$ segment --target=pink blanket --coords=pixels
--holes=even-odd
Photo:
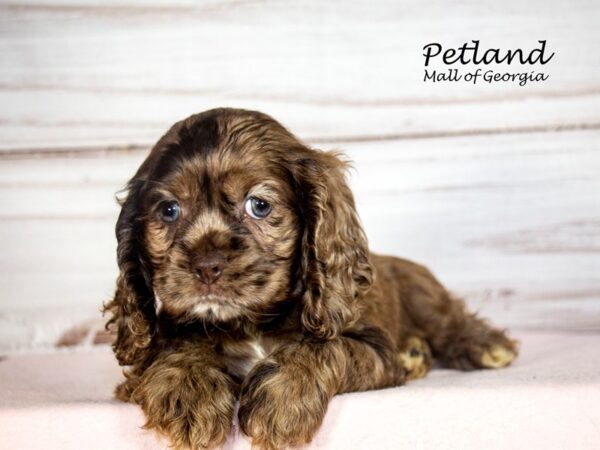
[[[333,400],[321,429],[309,449],[326,449],[477,449],[600,449],[600,335],[527,334],[516,335],[522,341],[521,356],[512,367],[502,370],[465,373],[436,369],[425,379],[412,382],[404,387],[338,396]],[[10,355],[0,360],[0,447],[15,449],[166,449],[169,443],[140,427],[145,421],[138,407],[111,400],[112,388],[120,378],[120,370],[108,348],[102,347],[35,355]],[[225,449],[250,449],[250,442],[236,431],[226,445]]]

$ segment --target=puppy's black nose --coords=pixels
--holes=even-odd
[[[224,267],[225,261],[223,257],[217,253],[211,253],[209,254],[199,255],[194,258],[192,262],[192,267],[199,279],[206,284],[211,284],[217,281],[221,275]]]

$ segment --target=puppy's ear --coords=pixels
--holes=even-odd
[[[131,365],[141,361],[144,357],[155,330],[156,324],[155,299],[152,287],[152,269],[150,265],[142,242],[143,231],[142,202],[145,182],[135,178],[128,183],[128,190],[116,226],[116,235],[118,243],[117,252],[117,258],[120,271],[117,281],[117,288],[114,298],[103,309],[110,312],[112,316],[107,323],[107,329],[115,329],[117,336],[113,345],[113,349],[118,360],[121,365]]]
[[[298,187],[303,197],[300,202],[304,225],[301,247],[302,258],[301,267],[305,289],[303,301],[302,323],[306,330],[321,338],[331,338],[337,336],[357,318],[360,299],[372,285],[373,271],[370,261],[367,240],[356,211],[352,193],[346,181],[345,174],[348,165],[334,153],[311,152],[311,157],[299,159],[296,163],[300,172]]]

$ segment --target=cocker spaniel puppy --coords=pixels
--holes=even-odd
[[[403,259],[370,254],[345,175],[347,165],[337,154],[311,150],[272,118],[259,112],[216,108],[178,122],[159,140],[128,185],[116,228],[120,274],[114,299],[105,306],[111,315],[107,326],[117,333],[113,348],[120,365],[129,366],[115,396],[142,406],[148,426],[164,433],[177,448],[212,448],[224,442],[230,430],[237,400],[239,426],[258,448],[274,449],[309,443],[323,420],[329,402],[335,394],[397,386],[410,379],[426,376],[435,357],[443,366],[465,370],[506,366],[517,356],[516,342],[465,309],[462,302],[453,298],[425,267]]]

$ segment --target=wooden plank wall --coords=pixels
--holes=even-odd
[[[441,1],[263,1],[259,2],[138,0],[126,1],[38,0],[34,2],[0,2],[0,340],[0,350],[50,346],[64,328],[97,315],[100,304],[112,294],[116,272],[113,228],[118,210],[113,198],[141,161],[149,147],[173,121],[216,105],[259,109],[276,117],[304,140],[319,148],[344,150],[356,163],[351,179],[373,250],[410,257],[429,265],[448,286],[497,323],[518,328],[600,331],[600,56],[600,4],[596,1]],[[547,82],[523,86],[516,84],[423,83],[422,47],[431,41],[456,46],[477,38],[487,47],[534,48],[542,38],[557,55],[543,70],[551,76]],[[498,71],[519,71],[502,64]]]

